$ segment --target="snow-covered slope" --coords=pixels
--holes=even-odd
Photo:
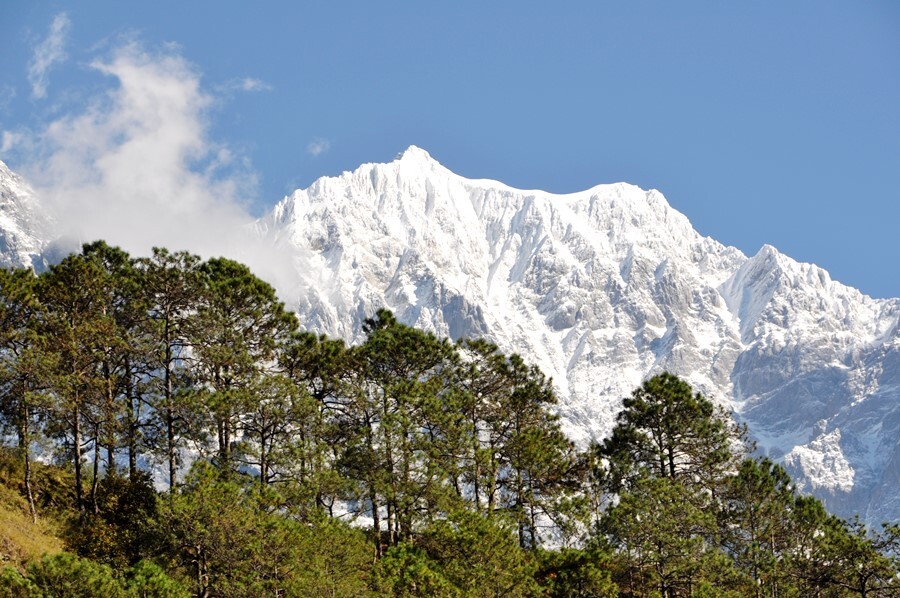
[[[4,162],[0,161],[0,267],[19,267],[28,266],[40,269],[44,264],[43,254],[52,236],[52,229],[50,217],[39,205],[31,188],[17,175],[8,169]]]
[[[860,512],[870,521],[900,518],[900,500],[895,489],[900,475],[900,300],[875,300],[831,280],[821,268],[796,262],[766,245],[752,258],[700,235],[659,193],[624,184],[604,185],[569,196],[513,189],[495,181],[463,179],[443,167],[422,150],[412,147],[391,164],[368,164],[338,177],[324,178],[284,199],[256,225],[260,233],[293,254],[304,283],[286,294],[307,327],[351,340],[359,339],[361,321],[382,305],[394,310],[403,321],[451,336],[487,336],[507,351],[521,353],[553,377],[561,398],[560,412],[570,437],[581,442],[608,434],[622,400],[646,376],[666,369],[682,376],[706,394],[731,407],[748,425],[762,452],[783,460],[799,483],[842,514]]]

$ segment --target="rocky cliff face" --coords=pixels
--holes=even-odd
[[[900,519],[900,361],[900,299],[875,300],[834,281],[821,268],[795,262],[767,245],[752,257],[698,234],[683,215],[672,209],[661,194],[625,184],[603,185],[569,196],[513,189],[495,181],[462,179],[414,146],[390,164],[368,164],[338,177],[324,178],[284,199],[265,217],[250,225],[258,236],[280,248],[299,283],[279,290],[307,328],[351,341],[360,339],[362,321],[382,305],[392,309],[402,321],[453,337],[483,336],[537,364],[552,377],[560,395],[559,411],[569,436],[582,444],[609,433],[622,400],[647,376],[665,370],[676,373],[747,422],[761,452],[783,461],[802,489],[817,495],[833,510],[844,515],[859,513],[870,522]],[[21,265],[40,261],[51,235],[26,186],[3,166],[0,170],[0,222],[4,265]]]
[[[44,267],[44,253],[52,236],[52,222],[49,216],[38,203],[32,189],[0,160],[0,267],[32,267],[39,269]]]

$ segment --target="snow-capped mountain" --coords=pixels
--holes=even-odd
[[[402,321],[450,336],[487,336],[507,352],[519,352],[554,378],[561,399],[560,410],[568,435],[580,443],[609,433],[622,400],[647,376],[665,370],[678,374],[747,422],[761,452],[782,460],[803,489],[822,497],[830,508],[845,515],[858,512],[871,522],[900,519],[900,331],[900,300],[875,300],[832,280],[822,268],[795,262],[767,245],[752,257],[696,233],[686,217],[671,208],[661,194],[625,184],[604,185],[569,195],[517,190],[491,180],[467,180],[447,170],[422,150],[412,147],[390,164],[368,164],[338,177],[324,178],[284,199],[257,226],[260,233],[294,254],[304,284],[285,295],[310,329],[352,340],[359,339],[361,321],[381,305],[391,308]]]
[[[280,201],[269,214],[252,225],[254,232],[291,258],[293,272],[282,278],[301,282],[279,291],[307,328],[352,341],[360,338],[362,321],[382,305],[392,309],[402,321],[453,337],[483,336],[537,364],[553,379],[560,396],[559,411],[568,434],[581,444],[609,433],[622,400],[647,376],[665,370],[676,373],[747,422],[761,452],[783,461],[802,489],[821,497],[832,510],[846,516],[859,512],[869,523],[900,519],[900,299],[875,300],[834,281],[819,267],[795,262],[767,245],[752,258],[695,232],[687,218],[670,207],[661,193],[623,184],[603,185],[568,196],[514,189],[495,181],[465,179],[447,170],[422,150],[412,147],[390,164],[368,164],[337,177],[326,177]],[[34,208],[27,187],[4,167],[0,171],[0,211],[12,218],[0,221],[5,264],[26,264],[46,247],[44,222]]]

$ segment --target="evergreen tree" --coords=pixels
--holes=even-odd
[[[192,469],[180,490],[169,503],[162,506],[161,520],[184,574],[189,578],[197,596],[316,595],[320,590],[329,589],[340,595],[363,595],[371,561],[371,549],[360,533],[336,522],[307,524],[288,518],[266,494],[256,491],[259,487],[246,485],[239,476],[199,461]]]
[[[612,598],[620,595],[618,587],[611,577],[613,554],[597,546],[591,546],[583,549],[568,549],[548,550],[539,552],[540,560],[536,578],[546,595],[555,598]]]
[[[0,269],[0,414],[4,428],[16,436],[20,455],[23,465],[23,484],[33,521],[37,521],[32,474],[31,444],[37,438],[44,418],[44,403],[38,393],[48,388],[46,381],[52,366],[52,356],[41,351],[42,344],[37,337],[40,322],[43,317],[40,306],[34,293],[36,278],[30,270],[11,270]]]
[[[108,274],[103,279],[108,285],[103,289],[105,296],[104,314],[111,317],[115,328],[115,335],[107,340],[101,365],[105,399],[102,405],[103,429],[99,442],[106,450],[106,471],[108,475],[116,473],[115,451],[119,448],[127,449],[129,477],[138,479],[137,462],[142,428],[146,425],[139,391],[141,380],[147,374],[150,348],[148,334],[148,306],[135,261],[125,252],[101,241],[83,245],[82,255],[98,264]]]
[[[381,309],[374,318],[367,320],[364,328],[368,336],[365,343],[352,352],[354,378],[349,405],[344,421],[353,432],[341,461],[342,470],[359,484],[361,501],[366,501],[373,518],[379,555],[381,552],[381,518],[383,509],[387,544],[392,545],[411,536],[418,514],[425,512],[448,493],[441,475],[442,468],[428,459],[430,410],[436,403],[433,399],[444,392],[454,357],[453,346],[447,341],[440,341],[433,335],[399,324],[390,312]]]
[[[511,524],[498,517],[487,517],[464,509],[450,513],[448,518],[433,522],[423,530],[417,542],[438,566],[443,577],[453,584],[465,596],[497,597],[502,596],[529,596],[538,592],[534,579],[534,562],[530,555],[518,545],[515,524]]]
[[[41,595],[51,597],[84,598],[95,598],[99,596],[111,598],[127,598],[128,594],[127,589],[115,575],[110,567],[66,553],[46,556],[40,561],[31,564],[28,568],[28,579],[41,591]]]
[[[600,531],[622,560],[623,570],[617,580],[619,587],[631,594],[643,595],[656,591],[664,598],[688,595],[713,574],[720,563],[713,539],[717,530],[714,513],[699,507],[695,492],[674,478],[664,477],[643,477],[633,483],[630,490],[621,495],[617,504],[610,509],[600,523]]]
[[[241,417],[252,408],[253,399],[248,392],[266,367],[274,364],[275,349],[297,328],[296,316],[286,311],[271,286],[252,274],[245,265],[223,258],[208,260],[201,268],[203,287],[202,300],[198,305],[196,326],[192,337],[194,356],[191,369],[200,387],[200,396],[212,419],[217,445],[217,460],[221,467],[233,466],[232,446],[239,438]]]
[[[293,507],[301,513],[307,513],[314,509],[321,510],[333,516],[335,503],[339,498],[352,496],[349,481],[337,470],[336,465],[349,439],[357,433],[353,415],[354,393],[350,391],[352,356],[343,341],[330,339],[307,332],[296,332],[279,349],[278,357],[279,369],[296,388],[291,394],[296,400],[292,407],[291,438],[283,443],[278,452],[282,461],[281,470],[288,462],[292,463],[283,474],[294,482],[291,486]]]
[[[190,341],[201,289],[198,257],[184,252],[173,253],[161,248],[154,248],[152,257],[137,259],[136,274],[147,310],[146,330],[147,356],[146,360],[147,388],[154,432],[149,439],[151,446],[163,459],[167,466],[169,489],[175,490],[181,438],[193,419],[183,400],[191,385],[186,373],[185,360],[190,349]]]
[[[465,368],[462,377],[462,388],[472,400],[462,410],[468,418],[470,439],[466,446],[466,460],[471,466],[464,478],[469,484],[477,508],[509,514],[517,522],[520,546],[535,548],[541,543],[541,528],[548,528],[555,532],[571,533],[575,528],[584,502],[580,491],[587,465],[563,434],[557,417],[550,410],[557,401],[550,381],[534,366],[529,366],[517,355],[506,357],[494,346],[481,341],[463,343]]]
[[[595,449],[600,457],[608,462],[606,483],[609,490],[615,492],[628,488],[641,478],[649,476],[678,480],[690,486],[700,486],[715,494],[724,476],[735,469],[745,434],[744,430],[731,423],[727,415],[699,393],[695,394],[687,383],[672,374],[664,373],[647,380],[624,401],[611,436]]]
[[[796,496],[792,511],[792,547],[785,561],[788,573],[795,581],[800,591],[807,595],[846,594],[865,596],[895,596],[900,588],[900,560],[896,554],[900,544],[900,527],[886,524],[880,532],[872,534],[857,519],[850,523],[828,513],[820,501],[814,497]]]
[[[106,382],[102,374],[102,364],[106,357],[106,349],[116,336],[115,322],[106,309],[106,289],[110,286],[109,275],[100,264],[81,255],[70,255],[39,278],[36,290],[37,297],[47,312],[42,324],[43,352],[56,354],[55,367],[50,379],[55,400],[52,411],[55,434],[66,442],[74,468],[75,504],[77,509],[85,511],[83,458],[85,450],[93,447],[95,454],[95,480],[97,456],[99,446]]]
[[[792,483],[784,469],[768,460],[747,458],[742,462],[738,471],[728,482],[720,512],[721,543],[732,556],[737,567],[746,572],[753,584],[755,596],[776,595],[787,582],[785,568],[781,561],[790,553],[793,545],[792,532],[792,510],[795,495]]]
[[[831,542],[839,566],[835,567],[835,574],[832,580],[835,586],[862,597],[871,596],[886,597],[900,595],[900,524],[883,524],[880,531],[870,531],[856,518],[849,522],[844,522]]]

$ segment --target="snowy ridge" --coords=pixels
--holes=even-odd
[[[40,269],[45,265],[42,255],[52,237],[52,224],[47,213],[41,209],[31,188],[17,175],[8,169],[5,163],[0,160],[0,267],[33,267]]]

